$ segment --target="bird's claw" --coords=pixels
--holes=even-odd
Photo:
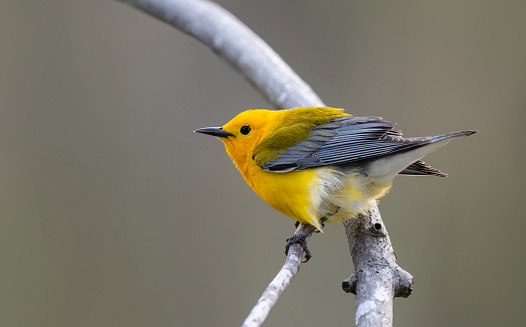
[[[289,249],[293,244],[299,244],[302,248],[305,253],[304,261],[303,259],[301,263],[305,263],[309,261],[312,256],[307,246],[307,235],[303,234],[298,234],[286,239],[286,245],[285,254],[288,255]]]

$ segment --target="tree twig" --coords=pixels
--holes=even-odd
[[[285,263],[276,276],[267,287],[260,298],[243,323],[242,327],[255,327],[260,326],[265,320],[273,306],[276,304],[281,294],[292,281],[295,275],[297,274],[302,263],[303,249],[297,244],[290,247]],[[302,224],[300,224],[293,235],[305,234],[310,226]],[[308,237],[313,233],[311,231]]]
[[[323,102],[301,78],[258,36],[230,13],[216,4],[205,0],[117,0],[129,4],[150,15],[175,27],[199,40],[239,71],[252,85],[278,109],[308,106],[324,106]],[[395,255],[378,209],[374,208],[368,215],[347,220],[344,224],[355,269],[355,273],[342,283],[344,291],[356,294],[356,326],[392,326],[393,315],[392,298],[398,296],[408,297],[412,289],[412,276],[397,265]],[[244,327],[253,327],[261,325],[285,288],[289,285],[301,266],[303,251],[297,244],[290,247],[285,264],[267,288],[243,324]],[[300,224],[294,235],[304,233],[309,227]]]

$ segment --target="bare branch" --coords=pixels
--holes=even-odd
[[[224,59],[237,70],[278,109],[312,106],[324,106],[323,102],[301,78],[285,63],[281,57],[256,34],[229,12],[213,2],[200,0],[118,0],[130,4],[148,14],[169,24],[194,37],[212,49],[216,54]]]
[[[356,294],[356,326],[393,326],[393,297],[407,297],[411,294],[413,285],[412,276],[407,272],[398,266],[393,248],[377,207],[375,207],[365,216],[360,216],[355,219],[346,220],[344,224],[349,242],[349,247],[353,260],[355,271],[349,278],[343,281],[342,287],[346,292]]]
[[[299,245],[293,245],[290,249],[285,262],[283,266],[276,276],[268,286],[243,323],[242,327],[256,327],[262,324],[279,298],[281,294],[292,281],[294,277],[298,272],[302,262],[303,250]],[[297,229],[294,235],[303,234],[311,227],[307,225],[300,224]]]
[[[198,39],[235,68],[261,93],[277,108],[289,108],[307,106],[324,106],[323,102],[312,90],[266,43],[230,13],[214,3],[203,0],[118,0],[130,4],[156,18],[165,22]],[[355,273],[341,284],[345,291],[354,293],[357,297],[356,326],[392,326],[393,316],[393,297],[399,296],[406,297],[410,295],[412,288],[412,276],[397,265],[393,249],[378,209],[374,208],[367,216],[360,216],[347,220],[344,224],[355,269]],[[245,321],[243,326],[250,327],[260,326],[283,291],[290,283],[299,270],[302,259],[303,251],[299,245],[292,245],[285,263],[279,273],[269,285]],[[294,235],[311,233],[311,227],[300,224]]]

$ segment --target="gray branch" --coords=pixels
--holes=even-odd
[[[216,4],[205,0],[118,0],[125,2],[154,17],[169,24],[199,40],[228,62],[239,72],[265,97],[277,108],[290,108],[306,106],[324,106],[323,102],[311,89],[264,41],[230,13]],[[349,219],[344,224],[355,269],[355,273],[342,284],[345,291],[356,294],[356,326],[392,326],[393,314],[393,297],[399,296],[408,297],[412,289],[412,276],[397,265],[395,255],[378,209],[374,208],[368,215]],[[298,272],[302,261],[303,251],[299,245],[293,245],[290,249],[285,264],[267,288],[245,321],[243,326],[260,326],[281,294]],[[301,233],[310,235],[312,228],[300,224],[294,235]]]
[[[398,266],[393,248],[377,207],[375,207],[365,216],[359,216],[355,219],[348,219],[344,223],[349,243],[349,247],[353,260],[355,271],[349,278],[343,281],[342,287],[346,292],[356,294],[356,326],[393,326],[393,297],[407,297],[411,294],[413,286],[413,277],[407,272]]]
[[[294,245],[290,247],[285,263],[276,276],[267,287],[256,304],[251,311],[243,323],[242,327],[256,327],[261,326],[284,290],[292,281],[294,277],[298,272],[302,262],[303,254],[302,248],[298,245]],[[293,235],[309,233],[309,238],[313,231],[308,232],[311,226],[300,224]]]
[[[229,12],[213,2],[200,0],[119,0],[130,4],[150,15],[173,26],[178,29],[194,37],[210,48],[219,56],[229,63],[239,72],[278,109],[312,106],[323,106],[323,102],[301,78],[284,62],[282,58],[257,35],[239,20]]]

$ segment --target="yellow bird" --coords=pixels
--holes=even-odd
[[[377,117],[355,117],[345,113],[340,109],[325,107],[307,107],[276,111],[259,109],[242,112],[224,126],[198,129],[194,132],[215,136],[223,141],[227,152],[246,181],[259,196],[275,209],[299,222],[312,225],[322,232],[322,222],[336,222],[367,212],[377,200],[387,193],[397,174],[447,176],[440,171],[420,161],[422,157],[446,144],[454,138],[472,135],[477,130],[468,130],[429,137],[403,138],[402,133],[393,129],[396,124]],[[302,243],[307,254],[306,259],[311,255]]]

